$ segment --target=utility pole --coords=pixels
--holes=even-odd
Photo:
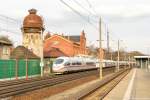
[[[111,54],[111,60],[113,60],[112,55],[113,57],[112,52],[112,50],[110,56]]]
[[[41,59],[40,63],[41,71],[41,78],[43,75],[43,69],[44,65],[43,58],[43,30],[41,30],[41,51],[40,49],[41,52],[40,57],[41,55],[40,59]]]
[[[129,69],[131,67],[130,62],[130,54],[129,57]]]
[[[111,60],[110,55],[111,57],[110,50],[109,42],[110,44],[109,39],[109,34],[108,25],[107,28],[107,46],[108,56],[108,60],[110,58]]]
[[[118,40],[118,54],[117,67],[117,71],[119,71],[119,65],[120,55],[119,51],[120,53],[120,40]]]
[[[146,68],[149,73],[149,54],[148,56],[148,61],[147,68]]]
[[[149,46],[147,50],[148,57],[147,66],[146,70],[149,71],[149,56],[150,58],[149,53]]]
[[[108,26],[107,29],[107,46],[108,54],[110,50],[109,45],[109,35]]]
[[[102,24],[101,26],[102,23],[101,18],[100,16],[99,23],[99,66],[100,68],[99,73],[100,77],[99,75],[100,79],[102,79],[102,64],[103,66],[102,62],[102,58],[103,60],[102,55],[103,55],[102,52],[103,51],[102,48]]]
[[[127,64],[127,52],[125,52],[125,60],[124,60],[126,63]],[[127,68],[127,65],[124,67],[124,69]]]

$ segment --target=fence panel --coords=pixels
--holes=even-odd
[[[8,77],[9,78],[15,77],[16,67],[15,69],[16,65],[16,61],[14,60],[8,60],[8,74],[9,72]]]
[[[15,76],[15,67],[16,63],[15,60],[0,60],[0,79],[7,78],[11,78]]]
[[[25,76],[26,74],[26,60],[18,60],[18,77]]]
[[[6,67],[7,69],[7,64],[6,63],[8,62],[1,60],[0,61],[0,78],[6,78],[7,76],[6,72],[7,74],[7,70]]]
[[[28,63],[28,75],[35,75],[40,74],[40,69],[41,71],[40,66],[40,61],[38,60],[29,60]]]
[[[0,79],[8,78],[12,78],[16,77],[16,70],[18,74],[17,77],[27,76],[26,75],[26,61],[25,59],[21,59],[17,60],[12,59],[10,60],[0,60]],[[28,59],[27,63],[28,71],[28,76],[33,75],[41,74],[40,73],[40,69],[41,71],[40,66],[40,61],[36,59],[35,60],[31,59],[33,60],[29,59],[31,60]]]

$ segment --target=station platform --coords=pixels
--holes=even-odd
[[[136,68],[132,69],[128,75],[112,90],[104,99],[105,100],[150,100],[150,71],[149,71],[145,69]]]

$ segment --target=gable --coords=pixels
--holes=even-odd
[[[59,40],[59,39],[62,40],[66,41],[67,42],[72,44],[72,42],[65,38],[56,34],[46,39],[45,42],[51,40],[55,38]]]
[[[47,51],[51,48],[54,47],[55,48],[59,48],[64,49],[64,47],[67,48],[72,46],[74,44],[72,42],[67,40],[60,36],[56,35],[53,36],[45,40],[44,45],[44,50]]]

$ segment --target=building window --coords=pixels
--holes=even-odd
[[[31,35],[31,39],[33,39],[33,35]]]
[[[28,35],[26,35],[26,39],[28,39]]]
[[[36,35],[36,39],[38,39],[38,35]]]
[[[7,47],[3,47],[3,53],[4,55],[8,55],[9,53],[9,48]]]

